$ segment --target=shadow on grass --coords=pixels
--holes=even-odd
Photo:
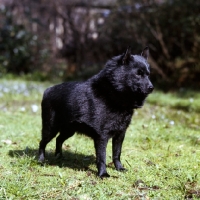
[[[89,167],[91,164],[95,164],[95,156],[93,155],[89,155],[87,156],[81,153],[73,152],[67,150],[63,151],[63,155],[62,158],[57,158],[55,157],[53,152],[46,151],[46,159],[44,163],[42,163],[38,162],[38,166],[39,165],[59,166],[61,168],[65,167],[75,169],[75,170],[88,171],[96,174],[97,172],[90,169]],[[20,150],[11,150],[7,153],[10,157],[21,158],[30,158],[35,160],[36,162],[38,159],[38,149],[31,149],[27,147],[26,149]]]

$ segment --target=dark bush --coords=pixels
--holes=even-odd
[[[152,82],[171,87],[191,86],[200,87],[200,83],[199,79],[200,73],[200,17],[199,13],[200,7],[200,1],[192,0],[147,0],[143,1],[135,0],[124,0],[108,1],[109,3],[98,1],[80,1],[64,0],[60,1],[46,0],[30,1],[32,0],[19,0],[11,2],[8,9],[4,9],[2,14],[0,28],[0,72],[9,72],[17,74],[23,73],[27,73],[35,71],[44,72],[49,75],[51,74],[67,80],[76,78],[81,79],[87,78],[102,68],[108,58],[122,53],[129,46],[133,47],[131,52],[139,54],[147,44],[150,48],[151,55],[149,61],[152,67]],[[37,30],[32,29],[33,25],[37,26]],[[48,56],[48,60],[44,59]]]
[[[153,69],[153,79],[159,83],[164,82],[170,85],[182,86],[187,85],[200,86],[199,75],[200,77],[200,17],[199,13],[200,5],[200,1],[188,0],[183,1],[179,0],[169,1],[142,1],[135,1],[119,0],[117,6],[111,11],[109,16],[105,19],[105,23],[100,27],[99,32],[101,44],[105,44],[100,47],[111,54],[115,54],[124,50],[126,46],[131,45],[134,53],[137,52],[141,52],[141,48],[147,44],[151,50],[151,55],[150,62]]]
[[[1,10],[1,16],[3,16],[3,20],[1,21],[0,28],[0,74],[8,73],[19,74],[24,73],[24,74],[32,72],[39,69],[41,64],[42,58],[42,54],[38,47],[39,45],[37,41],[38,37],[32,33],[28,31],[26,27],[22,24],[16,24],[13,18],[12,12],[3,7]]]

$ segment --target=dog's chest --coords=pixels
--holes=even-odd
[[[112,137],[116,134],[124,133],[130,123],[133,112],[134,111],[126,112],[109,112],[108,110],[104,110],[104,112],[102,112],[96,113],[91,116],[85,115],[80,118],[77,120],[76,121],[81,124],[84,124],[84,126],[92,128],[97,134],[103,134],[110,135],[110,137]],[[85,130],[81,130],[87,134]]]
[[[109,133],[116,132],[125,132],[127,128],[130,123],[131,119],[133,113],[131,112],[125,112],[123,113],[114,113],[110,114],[105,117],[106,118],[105,121],[102,121],[101,127],[103,130],[103,132],[111,132]]]

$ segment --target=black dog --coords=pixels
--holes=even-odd
[[[62,145],[65,140],[74,135],[75,132],[83,133],[93,138],[96,152],[96,159],[98,171],[98,175],[101,177],[110,177],[106,170],[106,148],[108,140],[112,138],[113,161],[116,169],[120,171],[124,169],[120,161],[121,150],[126,130],[131,120],[134,109],[142,107],[145,99],[149,93],[153,92],[153,86],[149,79],[150,72],[150,68],[147,62],[149,51],[147,46],[143,51],[141,55],[131,55],[130,48],[127,49],[126,53],[113,58],[106,63],[105,68],[96,75],[84,82],[67,82],[48,88],[44,93],[42,103],[42,139],[39,148],[39,161],[44,161],[45,153],[45,148],[52,138],[56,136],[58,132],[60,133],[56,140],[56,155],[62,155]]]

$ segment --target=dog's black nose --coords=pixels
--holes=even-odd
[[[151,93],[154,89],[153,85],[150,85],[148,88],[148,92]]]

